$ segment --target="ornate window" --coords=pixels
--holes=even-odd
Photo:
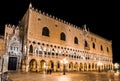
[[[29,53],[33,53],[33,46],[31,45],[30,44]]]
[[[74,39],[74,44],[78,44],[78,38],[76,36]]]
[[[93,43],[93,47],[95,50],[95,43]]]
[[[86,40],[85,41],[85,47],[88,47],[88,44]]]
[[[101,51],[103,51],[103,46],[101,44],[100,49],[101,47]]]
[[[64,33],[62,32],[60,35],[60,40],[66,41],[66,37]]]
[[[46,27],[45,26],[42,30],[42,35],[45,36],[49,36],[50,33],[48,28]]]
[[[107,46],[107,52],[109,52],[109,48]]]

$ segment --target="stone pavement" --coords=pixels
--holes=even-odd
[[[51,74],[40,73],[32,72],[25,73],[21,72],[11,72],[13,73],[9,73],[9,78],[13,81],[120,81],[120,76],[113,75],[115,74],[111,72],[99,72],[101,73],[95,72],[66,72],[66,76],[65,74],[64,76],[62,72],[55,72]]]

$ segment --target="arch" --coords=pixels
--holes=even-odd
[[[85,39],[85,47],[88,47],[88,43]]]
[[[43,49],[41,45],[39,48],[39,55],[42,55],[43,53]]]
[[[42,72],[46,71],[46,61],[45,60],[41,60],[40,63],[40,71],[42,71]]]
[[[94,63],[92,63],[92,69],[94,69]]]
[[[107,46],[107,52],[109,52],[109,48]]]
[[[54,72],[54,62],[52,60],[48,62],[48,69],[52,69]]]
[[[46,27],[45,26],[42,30],[42,35],[45,36],[49,36],[50,32],[48,28]]]
[[[29,70],[32,71],[37,71],[37,61],[34,59],[32,59],[29,63]]]
[[[31,44],[29,48],[29,53],[33,53],[33,46]]]
[[[56,71],[60,71],[60,61],[58,61],[56,67]]]
[[[103,46],[101,44],[100,48],[102,52],[103,50]]]
[[[60,35],[60,40],[66,41],[66,37],[65,33],[62,32]]]
[[[80,63],[80,71],[82,71],[83,67],[83,65],[84,64]]]
[[[74,39],[74,44],[78,44],[78,38],[76,36]]]
[[[78,71],[78,63],[76,62],[74,66],[74,70],[77,71]]]
[[[95,48],[95,43],[93,41],[93,47],[95,50],[96,46]]]
[[[71,61],[69,64],[69,71],[73,71],[73,63]]]
[[[88,66],[88,70],[91,70],[91,64],[89,62]]]

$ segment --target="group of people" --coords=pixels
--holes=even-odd
[[[52,73],[52,69],[47,69],[47,74],[51,74]]]

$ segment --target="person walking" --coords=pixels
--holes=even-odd
[[[52,73],[52,69],[50,69],[50,75]]]

